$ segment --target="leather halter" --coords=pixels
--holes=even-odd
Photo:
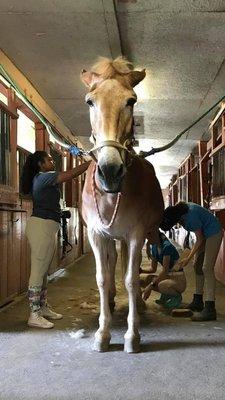
[[[92,158],[95,162],[98,162],[98,160],[95,154],[95,152],[103,148],[104,147],[114,147],[120,149],[122,149],[127,152],[131,154],[131,153],[126,146],[127,146],[128,142],[132,141],[130,140],[132,139],[127,139],[124,143],[123,145],[116,141],[112,140],[107,140],[103,141],[98,145],[93,147],[88,153]]]

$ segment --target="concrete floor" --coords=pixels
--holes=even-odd
[[[123,336],[126,330],[127,299],[121,284],[118,283],[118,300],[113,319],[112,334],[112,344],[108,353],[97,353],[92,351],[93,335],[98,323],[98,293],[96,289],[93,257],[89,255],[80,260],[61,277],[49,285],[49,296],[51,304],[60,312],[64,314],[63,320],[56,322],[54,329],[45,331],[27,328],[26,323],[28,312],[26,299],[16,303],[0,312],[0,400],[28,400],[32,399],[47,400],[138,400],[178,400],[224,399],[225,379],[225,328],[224,287],[217,285],[218,322],[195,323],[187,319],[176,319],[171,317],[153,302],[157,295],[149,299],[147,312],[141,319],[142,353],[130,355],[123,352]],[[190,267],[188,272],[189,284],[183,300],[188,302],[193,292]],[[85,329],[86,335],[82,338],[75,338],[75,333],[80,329]]]

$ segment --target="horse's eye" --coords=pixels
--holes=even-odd
[[[91,107],[95,106],[94,105],[93,101],[91,99],[87,99],[86,103]]]
[[[134,98],[129,98],[127,101],[126,106],[130,106],[133,107],[136,102],[136,99]]]

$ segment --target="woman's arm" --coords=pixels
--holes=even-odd
[[[77,177],[86,171],[89,166],[91,162],[92,161],[88,161],[76,167],[71,170],[62,172],[59,172],[56,182],[58,183],[62,183],[70,180]]]
[[[169,271],[169,267],[171,258],[169,255],[167,255],[163,257],[163,262],[162,266],[163,268],[162,270],[156,279],[153,280],[155,284],[157,284],[161,281],[166,279],[168,275]]]
[[[151,275],[151,273],[155,273],[157,270],[158,262],[154,259],[152,259],[152,260],[149,272]]]
[[[163,259],[163,269],[161,273],[155,278],[153,278],[152,282],[147,286],[143,292],[143,296],[142,294],[143,300],[147,300],[148,299],[150,295],[152,290],[158,291],[158,286],[159,282],[166,279],[168,274],[170,262],[170,256],[164,256]],[[157,261],[156,264],[157,266]]]
[[[155,273],[157,269],[158,262],[156,260],[152,255],[150,249],[151,244],[149,240],[148,240],[146,244],[146,253],[149,260],[151,260],[151,264],[150,268],[149,273]]]
[[[197,230],[199,231],[194,232],[196,237],[196,241],[189,255],[185,258],[180,261],[178,260],[177,264],[176,262],[176,267],[182,268],[186,266],[188,266],[187,265],[196,253],[201,246],[204,240],[204,237],[201,230]]]
[[[149,269],[142,269],[140,266],[139,271],[140,275],[141,273],[146,274],[152,274],[156,272],[158,263],[157,262],[155,259],[152,259],[151,265]]]

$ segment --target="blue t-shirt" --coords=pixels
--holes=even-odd
[[[59,186],[56,181],[58,176],[58,172],[54,171],[49,171],[51,172],[46,172],[37,174],[33,180],[32,194],[33,202],[33,211],[32,216],[33,216],[45,219],[51,219],[57,222],[60,222],[61,211],[60,206],[60,193]]]
[[[158,251],[158,246],[155,244],[151,246],[151,251],[152,255],[156,261],[163,265],[163,257],[166,256],[170,256],[170,261],[169,270],[172,270],[173,267],[176,262],[179,258],[179,254],[175,247],[169,240],[165,239],[162,243],[161,249],[162,250]]]
[[[187,213],[183,216],[182,217],[182,224],[184,228],[188,231],[194,232],[198,230],[201,230],[205,238],[208,238],[220,232],[222,228],[222,227],[219,221],[210,211],[205,208],[202,207],[197,204],[193,203],[189,202],[191,203],[187,203],[189,209]]]

